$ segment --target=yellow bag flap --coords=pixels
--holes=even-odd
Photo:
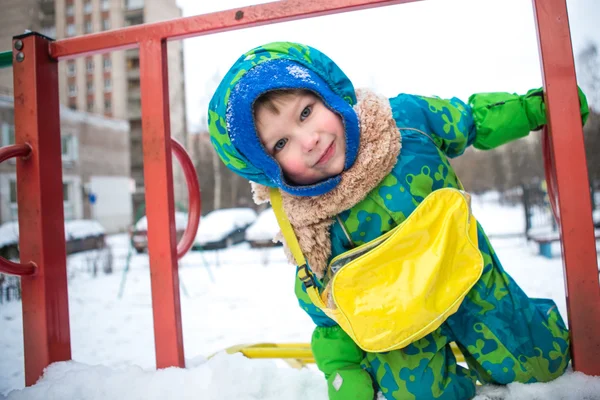
[[[470,212],[468,201],[458,190],[448,188],[438,190],[429,195],[405,221],[379,246],[344,265],[333,277],[331,284],[331,293],[338,310],[324,310],[328,315],[332,316],[363,350],[371,352],[382,352],[404,347],[438,328],[448,316],[457,311],[464,297],[480,277],[483,269],[483,259],[477,245],[477,222]],[[352,251],[359,251],[362,246]]]

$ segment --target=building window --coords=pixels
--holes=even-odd
[[[109,0],[102,0],[101,3],[101,7],[102,11],[106,11],[109,10],[110,4]]]
[[[111,26],[110,21],[108,18],[107,19],[103,19],[102,24],[102,29],[105,30],[109,30]]]
[[[112,104],[110,99],[105,99],[104,104],[105,113],[110,113],[112,108]]]
[[[78,144],[77,137],[73,135],[69,134],[67,135],[61,136],[61,140],[62,160],[65,161],[74,161],[78,159]]]
[[[75,76],[76,70],[76,66],[74,61],[70,61],[68,62],[67,63],[67,75],[70,76],[70,77]]]
[[[66,7],[66,15],[69,16],[73,16],[74,14],[74,5],[72,4],[68,4]]]
[[[104,71],[110,71],[111,69],[112,63],[110,58],[106,57],[103,60],[103,65]]]
[[[68,107],[70,108],[68,109],[75,110],[77,109],[76,103],[74,102],[70,102]]]
[[[14,204],[16,205],[17,201],[17,189],[16,180],[12,180],[12,178],[9,182],[10,190],[9,188],[10,196],[10,201],[11,205]]]
[[[6,146],[10,145],[15,144],[15,131],[14,124],[10,124],[4,121],[1,125],[1,140],[2,146]]]
[[[74,190],[74,186],[73,182],[63,182],[63,198],[64,216],[65,220],[71,220],[75,218],[74,198],[73,194]]]
[[[130,26],[142,24],[144,23],[144,20],[143,15],[135,15],[126,18],[125,23],[126,26]]]
[[[93,73],[94,69],[94,63],[92,58],[86,60],[86,69],[87,73]]]
[[[68,88],[68,89],[69,96],[73,96],[72,97],[77,95],[77,86],[73,84],[70,84]]]
[[[139,59],[140,58],[132,58],[127,61],[127,69],[130,70],[135,70],[139,69],[139,64],[140,66]]]
[[[94,103],[92,102],[88,102],[87,105],[87,111],[89,112],[93,112],[94,110]]]
[[[91,14],[92,12],[92,4],[90,0],[87,0],[84,4],[84,13],[87,14]]]
[[[66,30],[67,36],[74,36],[76,33],[75,25],[73,24],[68,24]]]
[[[92,81],[88,81],[87,84],[87,93],[89,94],[93,94],[94,92],[94,85]]]
[[[86,20],[84,24],[84,31],[87,35],[87,33],[91,33],[93,30],[92,21],[90,20]]]
[[[106,78],[104,81],[104,91],[106,92],[110,92],[112,88],[112,83],[110,78]]]

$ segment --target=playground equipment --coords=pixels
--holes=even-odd
[[[60,137],[58,103],[58,61],[94,54],[139,47],[140,53],[144,161],[147,213],[152,228],[148,233],[157,368],[184,367],[174,218],[167,68],[167,41],[298,19],[411,2],[417,0],[287,0],[93,34],[55,41],[36,33],[14,36],[12,53],[15,94],[16,144],[0,150],[0,161],[17,156],[18,209],[20,229],[28,234],[20,237],[22,265],[0,260],[0,272],[22,275],[26,386],[34,384],[49,363],[71,359],[64,244],[64,235],[55,228],[63,226]],[[574,369],[590,375],[600,375],[600,294],[589,188],[568,20],[565,0],[533,0],[542,64],[549,129],[546,154],[552,202],[560,219],[569,321]],[[290,358],[310,360],[304,345]],[[252,356],[252,350],[234,349]],[[281,352],[271,351],[270,355],[282,357]]]

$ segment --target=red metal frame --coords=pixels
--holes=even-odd
[[[181,144],[174,139],[170,139],[173,152],[181,165],[188,187],[189,208],[188,217],[188,221],[186,229],[177,247],[177,258],[180,259],[188,252],[193,245],[200,221],[201,213],[201,203],[200,188],[194,165],[191,159]]]
[[[590,375],[600,375],[600,340],[598,336],[600,329],[600,290],[589,184],[572,49],[566,4],[564,0],[534,0],[539,44],[542,62],[542,68],[546,98],[545,102],[548,112],[548,126],[551,140],[547,140],[546,147],[549,151],[546,158],[550,165],[547,181],[550,189],[557,192],[558,206],[557,217],[560,227],[568,313],[574,369]],[[556,208],[556,195],[552,193],[551,201]]]
[[[15,263],[0,257],[0,273],[2,273],[20,276],[24,276],[33,275],[37,269],[37,265],[31,261],[26,264]],[[31,155],[32,149],[29,144],[16,144],[0,148],[0,163],[1,163],[11,158],[19,157],[26,159]]]
[[[147,213],[151,228],[148,233],[157,367],[184,366],[177,268],[172,180],[166,50],[166,41],[304,18],[416,1],[412,0],[287,0],[100,33],[50,42],[34,34],[22,36],[24,59],[14,66],[16,136],[19,143],[29,142],[33,149],[33,158],[18,163],[19,211],[20,228],[32,234],[20,239],[22,259],[31,260],[39,266],[39,274],[23,280],[26,385],[32,384],[50,362],[70,358],[63,223],[58,104],[57,60],[139,46],[142,93],[143,142]],[[561,214],[561,225],[575,368],[583,373],[600,375],[600,342],[595,335],[599,332],[600,302],[589,198],[586,180],[587,175],[579,115],[565,0],[533,0],[535,4],[552,136]]]
[[[38,267],[36,274],[21,277],[22,294],[25,370],[25,385],[34,384],[45,367],[52,362],[71,359],[63,205],[61,145],[59,114],[58,81],[58,62],[48,56],[49,41],[35,33],[14,38],[13,45],[15,61],[13,67],[16,144],[28,144],[32,150],[29,158],[17,160],[18,216],[20,235],[19,240],[21,261],[33,261]]]

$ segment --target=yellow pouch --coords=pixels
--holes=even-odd
[[[280,194],[277,190],[271,190],[271,199],[275,213],[285,238],[299,266],[298,275],[305,285],[312,302],[338,324],[363,350],[370,352],[383,352],[402,348],[434,331],[451,315],[457,311],[464,298],[480,277],[483,270],[483,259],[477,245],[477,223],[470,211],[468,195],[456,189],[445,188],[434,191],[424,199],[405,221],[384,235],[336,257],[331,262],[328,270],[330,281],[323,293],[319,294],[293,231],[283,211]],[[336,307],[327,307],[329,296]]]

